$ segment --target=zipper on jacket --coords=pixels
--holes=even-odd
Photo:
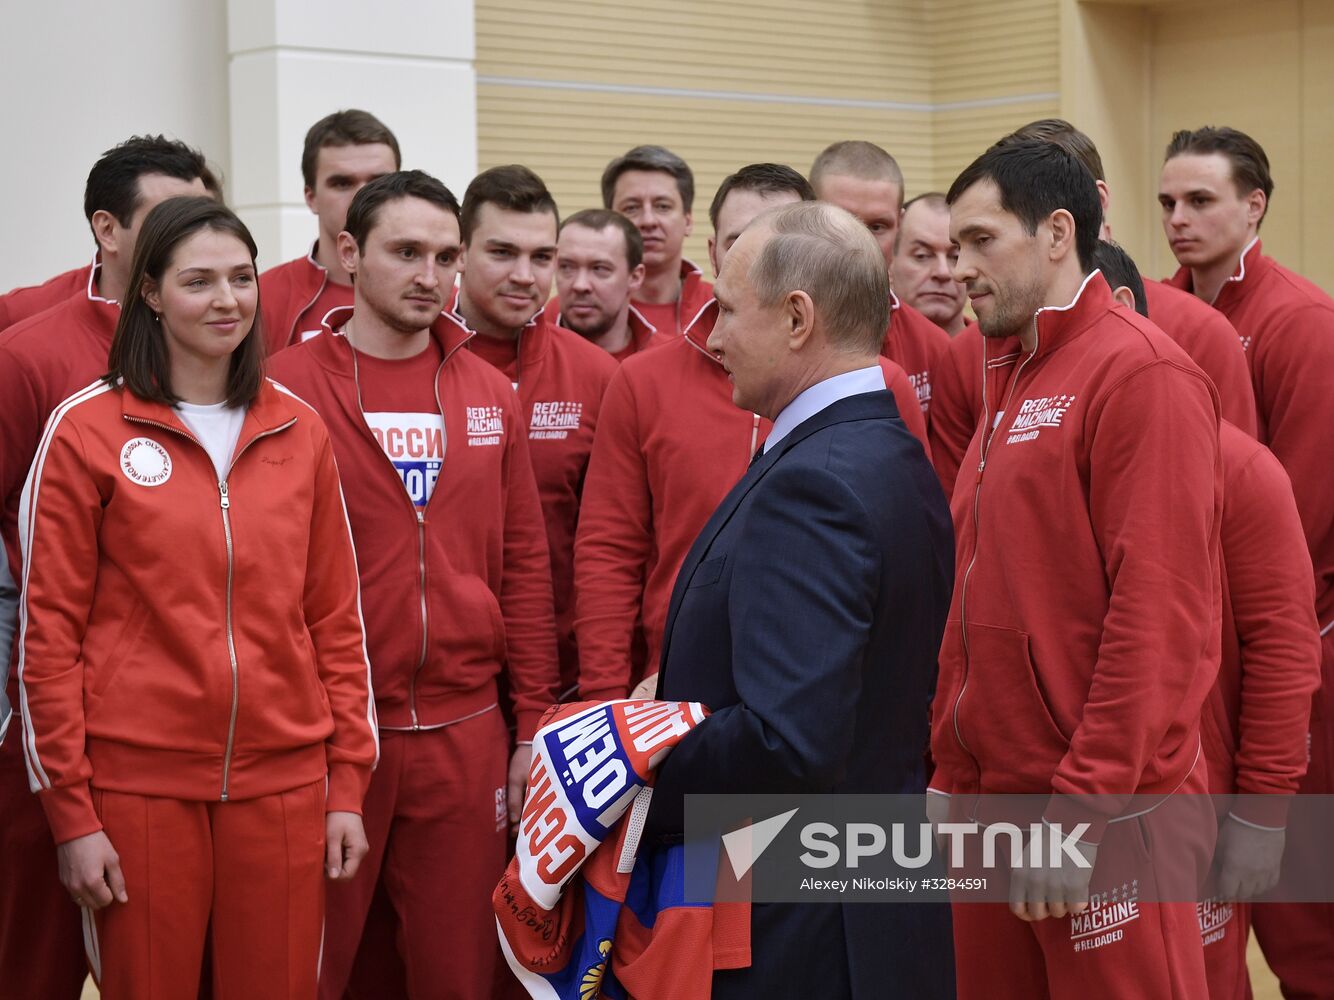
[[[952,721],[957,743],[972,758],[980,776],[980,764],[963,738],[959,724],[959,710],[967,686],[970,669],[970,655],[966,609],[969,581],[978,555],[980,522],[979,511],[981,488],[988,454],[998,428],[993,426],[993,419],[990,415],[986,380],[987,370],[987,357],[984,349],[982,364],[983,387],[982,442],[975,478],[972,517],[974,536],[974,549],[963,578],[960,596],[960,623],[963,658],[963,679],[952,709]],[[1037,345],[1019,364],[1012,376],[1005,401],[995,420],[1009,412],[1023,369],[1037,352]]]
[[[226,634],[232,681],[232,697],[224,757],[220,801],[228,801],[229,771],[234,748],[236,726],[239,709],[239,671],[234,638],[233,617],[234,550],[229,511],[230,506],[228,482],[224,479],[218,483],[221,513],[226,544],[227,562],[227,583],[225,609]]]
[[[228,467],[227,477],[218,482],[220,509],[223,523],[227,557],[227,587],[225,600],[226,616],[226,632],[232,681],[232,701],[224,757],[220,801],[228,801],[230,765],[233,754],[237,720],[239,712],[239,664],[235,649],[233,621],[234,544],[229,515],[230,503],[228,479],[241,455],[256,441],[288,429],[298,421],[294,417],[285,423],[261,432],[250,439],[235,452]],[[160,428],[178,435],[196,444],[207,456],[212,466],[212,459],[197,438],[185,430],[165,423],[126,414],[126,420]]]
[[[428,650],[429,623],[426,586],[425,508],[418,509],[407,491],[395,466],[371,432],[366,419],[360,391],[359,370],[356,348],[347,340],[347,344],[352,355],[354,389],[364,430],[374,449],[390,467],[396,480],[402,488],[401,493],[411,509],[416,523],[418,540],[419,606],[421,637],[418,661],[412,672],[409,689],[409,711],[413,732],[421,729],[416,704],[416,690],[418,677],[426,662]],[[469,336],[447,351],[443,351],[443,357],[434,377],[433,392],[444,425],[445,413],[439,393],[439,382],[445,365],[456,351],[463,347],[476,334],[471,332]],[[442,431],[446,452],[448,448],[446,432]],[[445,455],[442,455],[442,476]]]

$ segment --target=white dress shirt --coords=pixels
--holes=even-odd
[[[882,369],[878,364],[848,372],[824,380],[809,387],[792,400],[775,418],[772,429],[765,442],[764,449],[766,453],[801,423],[833,404],[845,398],[860,394],[887,389]]]

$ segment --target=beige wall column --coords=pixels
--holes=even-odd
[[[232,203],[253,230],[260,247],[263,268],[306,252],[315,237],[315,220],[305,205],[300,162],[305,131],[318,119],[339,108],[359,107],[380,117],[399,137],[405,167],[423,169],[441,178],[460,198],[477,164],[477,116],[473,0],[379,0],[375,5],[349,0],[227,0],[231,158],[229,193]]]

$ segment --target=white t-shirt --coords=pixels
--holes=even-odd
[[[175,406],[182,421],[204,447],[212,460],[220,482],[226,479],[232,457],[243,424],[246,408],[228,408],[225,402],[204,405],[181,402]]]

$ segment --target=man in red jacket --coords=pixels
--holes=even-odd
[[[1208,127],[1173,135],[1159,181],[1164,230],[1180,266],[1170,283],[1210,304],[1230,320],[1240,336],[1250,368],[1257,403],[1259,440],[1271,450],[1289,475],[1314,572],[1314,607],[1324,641],[1323,670],[1325,677],[1334,665],[1334,480],[1330,474],[1328,441],[1334,421],[1334,301],[1317,286],[1263,254],[1258,234],[1274,187],[1267,156],[1255,139],[1234,129]],[[1334,904],[1267,904],[1254,908],[1255,931],[1270,965],[1281,980],[1287,997],[1325,996],[1334,977]],[[1328,719],[1334,708],[1334,686],[1325,681],[1312,712],[1310,764],[1300,789],[1305,793],[1328,794],[1334,781],[1334,730]],[[1306,856],[1307,845],[1293,843],[1288,853]],[[1310,844],[1310,851],[1324,851],[1324,845]]]
[[[348,109],[332,113],[311,126],[305,138],[301,164],[306,204],[318,220],[318,238],[308,254],[268,269],[260,276],[261,308],[270,351],[275,353],[288,345],[319,334],[323,317],[333,308],[352,306],[351,275],[340,265],[337,237],[343,231],[350,203],[357,192],[371,180],[401,168],[401,155],[396,137],[378,118],[362,110]]]
[[[555,698],[556,666],[550,575],[539,500],[528,456],[524,417],[508,381],[464,347],[471,335],[443,311],[461,253],[457,201],[440,182],[417,170],[377,178],[356,195],[338,243],[341,266],[356,278],[354,308],[331,313],[320,335],[273,358],[272,374],[317,409],[328,423],[341,473],[358,559],[383,752],[363,807],[370,852],[353,882],[330,888],[320,993],[329,1000],[342,998],[361,942],[389,937],[366,922],[378,884],[393,903],[410,997],[488,997],[496,952],[489,893],[504,866],[508,824],[517,820],[537,719]],[[497,678],[504,673],[520,745],[511,754],[498,703]]]
[[[558,219],[556,203],[539,177],[523,166],[495,167],[476,176],[465,193],[461,218],[463,248],[462,274],[455,304],[456,318],[477,334],[467,347],[510,379],[524,415],[530,454],[546,522],[556,606],[557,636],[560,650],[562,695],[571,691],[578,679],[578,653],[574,642],[573,549],[584,479],[604,392],[618,364],[609,354],[577,334],[550,323],[543,311],[556,265]]]
[[[698,266],[683,257],[683,242],[693,229],[694,174],[679,156],[660,146],[637,146],[609,163],[600,182],[604,207],[619,212],[633,222],[643,236],[645,277],[633,304],[658,331],[670,335],[681,335],[699,310],[711,297],[711,287]]]
[[[953,271],[958,252],[949,239],[949,209],[943,194],[935,191],[916,196],[905,203],[894,244],[891,277],[900,298],[953,337],[963,330],[966,322],[964,314],[965,295],[962,284],[954,280]]]
[[[1163,881],[1208,865],[1207,800],[1189,839],[1146,849],[1167,812],[1160,804],[1126,823],[1122,805],[1131,794],[1155,797],[1206,790],[1205,767],[1199,759],[1201,709],[1218,676],[1220,638],[1218,563],[1222,492],[1216,395],[1206,376],[1155,326],[1115,302],[1106,281],[1092,267],[1102,213],[1094,178],[1076,158],[1050,142],[1030,141],[994,146],[964,170],[950,190],[952,238],[961,246],[956,276],[966,284],[990,357],[981,434],[971,442],[963,465],[978,470],[969,490],[957,489],[952,506],[958,543],[955,592],[944,639],[933,721],[932,815],[947,813],[951,795],[1022,793],[1048,797],[1043,818],[1069,831],[1087,823],[1078,847],[1089,867],[1023,868],[1008,872],[1012,905],[958,903],[954,909],[959,998],[1026,998],[1106,989],[1119,995],[1204,997],[1208,988],[1194,903],[1154,901]],[[1106,921],[1084,915],[1113,891],[1127,918],[1113,933],[1095,933]],[[1132,870],[1137,880],[1122,901],[1121,876]],[[1192,796],[1177,802],[1188,810],[1202,805]]]
[[[691,542],[766,438],[770,423],[733,405],[726,371],[705,345],[718,311],[712,300],[699,313],[683,338],[624,363],[609,387],[589,469],[576,544],[575,585],[577,604],[576,630],[580,648],[580,698],[623,698],[644,672],[655,673],[672,584]],[[715,232],[708,245],[714,274],[745,227],[766,209],[814,198],[808,182],[792,168],[776,164],[751,164],[724,179],[709,209]],[[885,359],[887,385],[897,380],[899,409],[918,419],[920,435],[925,436],[913,393],[902,371]],[[645,648],[638,648],[637,630],[642,629]],[[652,695],[651,682],[646,679],[642,687]]]
[[[671,341],[674,337],[657,331],[630,301],[644,281],[643,242],[639,229],[624,216],[607,209],[585,209],[563,221],[559,232],[556,277],[558,295],[544,310],[550,323],[573,331],[621,361],[644,349]]]
[[[1155,325],[1177,342],[1214,383],[1220,398],[1222,416],[1247,433],[1255,434],[1255,397],[1235,329],[1220,313],[1165,283],[1142,278],[1146,301]],[[983,335],[972,326],[953,339],[937,369],[931,426],[932,457],[947,494],[952,492],[960,461],[975,431],[981,410]],[[1098,149],[1086,135],[1062,119],[1041,119],[1025,125],[999,142],[1041,140],[1055,143],[1080,160],[1096,180],[1104,216],[1100,237],[1112,238],[1105,218],[1111,197]]]
[[[107,355],[126,287],[139,228],[150,210],[171,196],[208,194],[204,178],[212,176],[200,152],[160,136],[136,136],[107,151],[91,169],[85,191],[85,211],[98,246],[99,260],[72,295],[0,333],[0,531],[12,577],[17,580],[20,561],[17,524],[20,493],[47,418],[60,402],[107,371]],[[0,907],[0,979],[18,996],[78,998],[86,974],[79,914],[55,876],[55,847],[38,805],[28,788],[20,741],[9,738],[0,743]],[[0,615],[12,628],[17,606],[17,593],[0,582]],[[17,703],[16,683],[9,686],[0,702],[0,731],[8,711],[5,702]],[[6,675],[11,652],[6,642],[0,662],[0,677]]]
[[[1315,620],[1313,574],[1289,480],[1276,458],[1250,435],[1223,420],[1219,438],[1224,480],[1224,502],[1221,527],[1222,563],[1222,667],[1202,717],[1202,737],[1211,793],[1225,798],[1241,793],[1221,818],[1215,861],[1218,872],[1218,896],[1197,905],[1211,1000],[1246,1000],[1250,995],[1246,956],[1252,909],[1246,901],[1276,883],[1284,850],[1288,797],[1296,793],[1307,764],[1307,737],[1312,695],[1320,684],[1321,643]],[[1118,246],[1101,240],[1094,259],[1119,301],[1149,318],[1144,283],[1132,261]]]
[[[893,157],[881,147],[866,141],[848,140],[834,143],[821,152],[812,165],[810,180],[817,197],[845,209],[862,221],[877,240],[891,274],[895,242],[904,201],[904,184],[902,172]],[[881,353],[903,368],[915,388],[922,414],[928,417],[933,391],[933,370],[950,342],[949,335],[891,291],[891,316]]]

